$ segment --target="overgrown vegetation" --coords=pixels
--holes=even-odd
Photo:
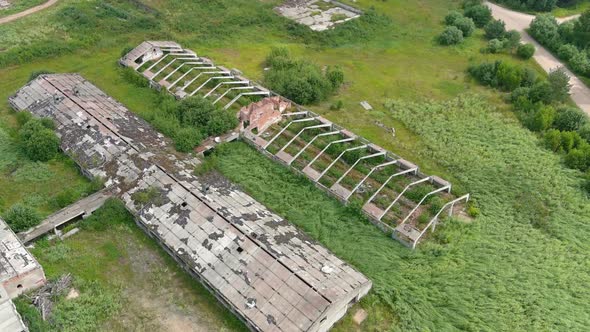
[[[586,238],[590,229],[585,221],[590,210],[578,186],[580,180],[562,167],[556,157],[539,146],[537,138],[489,107],[479,97],[469,96],[442,103],[424,103],[388,102],[388,110],[420,136],[424,145],[414,151],[414,158],[434,155],[457,179],[454,185],[472,193],[478,202],[481,213],[474,225],[450,220],[442,223],[432,239],[413,252],[386,237],[354,209],[345,207],[312,185],[309,181],[261,155],[242,143],[233,143],[217,149],[215,167],[263,203],[298,226],[366,274],[374,282],[373,293],[360,304],[376,317],[363,327],[368,330],[453,330],[457,329],[496,330],[542,330],[551,326],[555,328],[583,329],[590,319],[578,294],[587,292],[582,285],[590,281],[587,267],[579,269],[587,249]],[[346,318],[335,330],[349,330]],[[564,277],[559,284],[551,282],[556,274]],[[556,297],[562,298],[559,306],[553,306]],[[392,325],[386,323],[392,319],[398,323]],[[538,269],[538,262],[543,262],[543,269]],[[388,312],[395,313],[395,317],[386,316]]]
[[[569,78],[563,70],[557,70],[549,74],[548,80],[540,79],[531,70],[499,61],[493,63],[485,63],[468,68],[470,74],[483,84],[511,92],[510,99],[518,116],[526,127],[544,136],[547,148],[565,155],[565,163],[570,167],[584,172],[590,169],[590,132],[588,118],[580,109],[562,104],[568,100],[570,87]]]
[[[573,7],[588,0],[496,0],[496,2],[500,3],[514,9],[522,11],[548,12],[558,7],[564,8]]]
[[[538,41],[552,51],[557,54],[559,58],[566,62],[571,69],[578,74],[586,77],[590,77],[590,9],[582,14],[579,18],[559,24],[555,18],[549,14],[540,15],[535,18],[531,24],[529,31],[532,36]]]
[[[143,116],[158,130],[174,140],[177,150],[183,152],[188,152],[192,151],[194,147],[198,146],[202,140],[210,136],[217,136],[235,128],[238,124],[238,120],[235,114],[230,110],[224,110],[218,105],[214,105],[209,101],[198,95],[178,101],[166,92],[154,92],[156,97],[152,110]],[[141,87],[148,88],[147,80],[141,76],[130,68],[122,68],[122,75],[127,81]]]
[[[317,65],[301,59],[293,59],[286,48],[273,48],[271,52],[266,59],[266,63],[269,68],[265,73],[264,78],[264,82],[268,88],[285,97],[299,104],[308,104],[317,103],[325,100],[340,88],[344,81],[344,73],[338,68],[327,67],[324,71]]]

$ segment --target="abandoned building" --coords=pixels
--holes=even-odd
[[[336,25],[358,17],[363,13],[358,9],[353,7],[333,0],[287,0],[282,5],[275,8],[277,13],[296,22],[307,26],[314,31],[323,31],[332,28]]]
[[[34,258],[26,249],[23,244],[13,232],[4,220],[0,219],[0,331],[5,332],[19,332],[27,330],[13,304],[12,299],[27,291],[35,289],[42,286],[46,281],[43,269]]]
[[[16,111],[28,111],[38,117],[46,117],[54,120],[63,151],[77,163],[87,176],[103,178],[111,192],[122,199],[128,209],[135,217],[137,224],[160,243],[186,270],[204,285],[248,326],[254,331],[326,331],[346,313],[347,309],[369,291],[372,284],[366,277],[338,258],[287,221],[273,213],[225,179],[219,178],[204,180],[194,175],[194,167],[200,162],[193,157],[177,153],[168,140],[123,106],[77,74],[39,75],[8,100]],[[157,51],[148,56],[157,56]]]
[[[198,56],[194,51],[182,48],[179,44],[168,41],[146,41],[119,60],[120,64],[132,68],[148,79],[153,87],[167,90],[180,99],[198,94],[215,104],[220,103],[225,110],[235,111],[242,123],[240,136],[263,153],[304,175],[319,187],[345,202],[355,200],[361,203],[363,211],[375,225],[409,247],[414,248],[426,235],[428,231],[433,231],[444,211],[451,215],[463,209],[469,198],[468,194],[457,197],[451,196],[451,184],[443,179],[421,173],[417,166],[322,117],[276,94],[244,77],[238,71],[215,65],[210,59]]]
[[[277,96],[265,98],[258,102],[255,102],[249,105],[242,107],[239,113],[239,118],[243,128],[250,131],[256,130],[254,131],[263,132],[272,124],[280,121],[285,110],[289,109],[291,107],[291,103]]]

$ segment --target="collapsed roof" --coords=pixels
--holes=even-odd
[[[371,283],[367,278],[282,218],[278,216],[225,180],[204,182],[193,174],[194,167],[200,162],[195,158],[175,152],[170,142],[146,123],[76,73],[75,74],[43,75],[30,82],[8,100],[17,111],[28,111],[39,117],[49,117],[55,121],[57,133],[61,138],[61,148],[76,161],[88,176],[101,176],[116,191],[136,218],[137,223],[160,242],[169,253],[196,277],[253,330],[266,331],[326,331],[344,315],[350,304],[357,301],[369,291]]]

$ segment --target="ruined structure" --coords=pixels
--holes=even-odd
[[[27,331],[11,300],[24,292],[41,287],[46,281],[45,276],[42,268],[30,253],[26,249],[4,220],[0,219],[0,331],[5,332],[16,332]]]
[[[11,3],[7,0],[0,0],[0,10],[2,10],[7,8],[11,6]]]
[[[275,9],[279,14],[306,26],[315,31],[323,31],[331,28],[338,24],[357,18],[362,14],[362,11],[351,6],[332,0],[288,0],[283,4]]]
[[[444,212],[451,214],[462,208],[469,195],[458,197],[451,195],[451,184],[441,178],[421,173],[417,166],[322,117],[299,106],[238,74],[235,70],[231,71],[172,42],[156,42],[148,41],[141,44],[122,58],[120,63],[141,73],[154,87],[167,90],[178,98],[184,98],[198,94],[237,113],[243,123],[241,136],[263,153],[303,174],[318,186],[344,202],[355,200],[363,206],[362,210],[375,225],[409,247],[415,248],[429,230],[433,230]],[[252,97],[265,99],[256,101]]]
[[[284,100],[278,96],[274,96],[265,98],[259,102],[255,102],[241,108],[239,115],[240,120],[243,125],[242,126],[245,130],[263,132],[271,125],[278,122],[282,119],[282,113],[292,107],[291,102]]]
[[[102,176],[111,193],[122,198],[126,206],[135,216],[137,224],[160,243],[184,268],[204,285],[223,303],[254,331],[326,331],[346,313],[347,309],[369,291],[371,283],[367,278],[296,228],[223,179],[204,180],[196,177],[193,171],[199,160],[176,153],[169,141],[136,116],[79,75],[63,74],[59,75],[43,75],[30,82],[9,99],[10,104],[16,111],[28,111],[38,117],[47,117],[54,120],[63,151],[74,159],[87,176]],[[151,48],[146,48],[151,57],[159,52]]]

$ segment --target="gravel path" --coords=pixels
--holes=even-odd
[[[59,1],[57,0],[48,0],[48,1],[42,4],[28,9],[18,13],[1,18],[0,19],[0,25],[5,24],[26,16],[33,14],[37,12],[45,9],[53,5]]]
[[[492,9],[492,13],[495,18],[504,21],[508,30],[517,30],[522,34],[522,41],[533,44],[536,48],[534,58],[545,71],[549,72],[563,66],[570,78],[570,85],[572,83],[571,96],[575,103],[585,112],[590,116],[590,89],[577,77],[557,58],[541,45],[537,42],[525,31],[536,16],[510,10],[486,1],[486,5]],[[558,18],[559,23],[580,17],[579,15],[562,18]]]

